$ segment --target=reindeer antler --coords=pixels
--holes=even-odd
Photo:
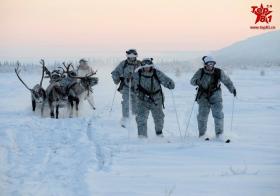
[[[68,73],[70,67],[71,63],[70,62],[67,66],[65,62],[62,63]]]
[[[43,68],[43,69],[50,78],[51,78],[51,73],[47,68],[45,65],[45,61],[42,59],[41,58],[40,64],[42,64]]]
[[[69,76],[70,65],[74,71],[75,69],[72,63],[68,63],[67,66],[65,62],[64,62],[62,63],[65,68],[64,70],[62,67],[58,67],[62,69],[63,69],[63,75],[65,73]],[[66,68],[66,72],[65,70]]]
[[[86,74],[86,77],[90,77],[91,76],[96,75],[97,71],[96,69],[96,71],[90,70],[92,71],[88,74]]]
[[[17,60],[17,67],[15,68],[15,72],[18,78],[26,88],[30,91],[31,91],[33,90],[29,88],[20,77],[19,75],[21,71],[20,66],[20,64]]]
[[[71,66],[74,71],[75,69],[72,63],[69,63],[68,66]]]
[[[91,71],[91,72],[87,74],[84,76],[73,76],[69,75],[69,77],[79,79],[87,78],[92,76],[96,74],[98,72],[96,71]]]
[[[63,67],[60,66],[57,68],[62,70],[62,76],[65,72],[66,74],[66,72]]]
[[[41,58],[40,64],[42,64],[42,76],[40,82],[40,89],[42,87],[43,77],[44,79],[45,67],[45,61],[42,59]]]

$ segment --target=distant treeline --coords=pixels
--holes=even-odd
[[[163,71],[176,73],[176,75],[182,75],[179,73],[194,72],[198,67],[202,67],[201,59],[196,59],[191,61],[171,59],[172,60],[162,59],[161,58],[153,60],[156,66]],[[231,62],[221,61],[217,60],[217,66],[229,71],[235,69],[241,69],[262,68],[275,66],[280,67],[280,62],[277,63],[268,61],[264,63],[252,62],[240,62],[236,63],[232,61]],[[98,70],[106,68],[110,70],[119,64],[121,60],[125,60],[120,58],[114,58],[92,59],[88,58],[89,65]],[[41,70],[40,59],[38,59],[38,63],[27,63],[19,61],[23,71],[34,72],[40,72]],[[0,72],[13,72],[15,67],[17,66],[17,61],[0,61]],[[59,66],[61,66],[63,61],[58,61],[48,62],[46,58],[46,65],[50,70],[55,69]],[[66,63],[71,62],[77,67],[79,59],[75,61],[65,61]]]
[[[155,65],[161,69],[161,70],[171,72],[185,72],[196,69],[196,67],[201,66],[196,63],[192,63],[188,61],[182,61],[173,59],[171,60],[155,59],[154,61]],[[111,58],[105,59],[107,58],[103,59],[86,59],[89,61],[89,65],[96,69],[100,69],[104,68],[104,67],[113,69],[116,66],[124,59]],[[37,72],[41,70],[41,66],[39,62],[40,58],[37,63],[31,63],[19,62],[22,68],[22,71],[35,72]],[[17,66],[17,61],[0,61],[0,72],[13,72],[15,67]],[[58,67],[59,66],[61,66],[63,61],[58,61],[50,62],[46,61],[46,66],[50,69],[54,69]],[[71,62],[73,63],[75,67],[77,67],[79,58],[75,61],[64,61],[67,62]]]

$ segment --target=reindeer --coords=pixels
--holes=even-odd
[[[59,111],[59,107],[61,107],[65,105],[65,103],[68,103],[68,97],[65,89],[66,89],[65,83],[64,85],[63,82],[62,82],[65,77],[63,71],[62,73],[58,70],[53,70],[51,73],[45,66],[45,70],[47,74],[50,79],[50,83],[46,90],[47,99],[49,106],[50,110],[50,114],[51,118],[57,117],[55,118],[58,119]],[[54,106],[56,109],[56,115],[54,115]]]
[[[98,83],[98,78],[90,76],[96,75],[96,72],[89,73],[89,74],[83,77],[78,77],[72,64],[70,62],[67,66],[64,62],[63,64],[64,68],[62,67],[57,67],[63,71],[55,70],[51,72],[45,67],[45,70],[50,79],[50,85],[46,88],[47,99],[49,104],[50,110],[50,116],[54,119],[54,107],[56,107],[56,118],[58,118],[59,112],[59,108],[66,103],[70,103],[71,110],[70,113],[70,117],[72,117],[73,113],[74,101],[76,104],[76,111],[78,111],[78,107],[82,94],[86,93],[87,94],[85,98],[87,98],[91,95],[92,91],[91,87]],[[95,109],[93,103],[88,100],[91,106]],[[70,66],[71,66],[73,70],[70,70]]]
[[[70,104],[71,108],[70,113],[70,117],[72,117],[73,113],[74,101],[76,104],[76,112],[78,112],[79,108],[80,99],[83,98],[83,94],[84,95],[84,99],[87,99],[92,108],[95,109],[92,96],[92,86],[96,85],[98,82],[98,78],[96,77],[90,77],[98,73],[95,71],[94,73],[93,71],[84,76],[77,76],[76,72],[74,70],[70,71],[69,70],[69,66],[71,65],[67,65],[65,73],[66,72],[69,78],[74,79],[75,79],[74,82],[70,83],[68,87],[67,88],[68,96],[68,100]]]
[[[35,111],[36,107],[37,104],[41,104],[41,116],[43,116],[44,105],[46,100],[46,93],[42,86],[42,84],[44,76],[44,71],[45,73],[44,66],[44,60],[42,60],[39,62],[43,65],[42,70],[42,76],[39,84],[36,84],[32,89],[28,87],[25,83],[21,78],[19,75],[21,71],[20,67],[20,63],[18,61],[17,63],[17,67],[15,68],[15,72],[18,78],[25,87],[31,92],[32,110]]]

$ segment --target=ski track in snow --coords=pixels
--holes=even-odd
[[[231,76],[237,88],[238,96],[236,100],[235,114],[233,124],[233,132],[229,132],[230,124],[232,96],[223,88],[224,99],[225,129],[228,136],[232,139],[232,143],[226,144],[213,141],[205,142],[197,139],[196,117],[197,113],[197,105],[195,105],[186,139],[183,143],[179,135],[178,128],[170,92],[164,89],[166,99],[164,139],[156,138],[153,128],[153,122],[149,118],[149,140],[138,140],[137,135],[136,125],[132,117],[128,129],[120,128],[119,121],[121,113],[120,94],[117,95],[111,116],[109,114],[114,88],[108,74],[101,73],[100,84],[95,88],[97,111],[88,110],[86,102],[81,108],[80,116],[69,119],[62,109],[58,120],[49,118],[46,110],[46,117],[41,118],[38,113],[31,112],[30,96],[12,73],[1,73],[0,81],[2,85],[0,89],[1,99],[0,124],[0,195],[8,196],[29,195],[55,196],[65,195],[69,196],[106,195],[142,195],[268,195],[279,195],[280,191],[280,150],[279,116],[280,112],[280,69],[266,71],[266,76],[260,76],[258,70],[235,71]],[[189,116],[194,97],[194,87],[189,85],[190,74],[176,78],[172,76],[176,81],[176,89],[174,93],[176,106],[183,136],[186,128],[186,121]],[[24,75],[28,83],[35,83],[40,76],[35,74],[31,76]],[[208,127],[210,137],[213,137],[213,121],[210,113]]]
[[[11,141],[12,146],[6,149],[6,156],[8,161],[9,169],[5,171],[6,178],[3,185],[7,190],[6,194],[25,195],[58,195],[61,193],[68,195],[88,195],[86,184],[83,180],[88,168],[88,164],[95,161],[92,156],[93,149],[90,144],[86,139],[84,130],[85,126],[84,118],[79,121],[74,120],[74,124],[70,122],[66,123],[64,119],[53,122],[53,119],[41,119],[37,117],[27,117],[26,121],[33,122],[27,125],[19,119],[17,122],[21,128],[18,131],[11,129],[6,130],[7,139]]]
[[[91,118],[87,124],[87,134],[88,138],[93,144],[95,148],[95,154],[98,166],[97,167],[98,170],[108,171],[109,170],[112,163],[112,153],[111,149],[107,147],[105,142],[106,140],[107,139],[103,136],[97,133],[98,127],[94,127],[93,125],[95,121],[92,119]]]

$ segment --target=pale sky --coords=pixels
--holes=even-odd
[[[263,1],[225,0],[212,0],[208,1],[190,0],[76,0],[0,0],[0,57],[23,55],[39,55],[47,53],[56,55],[63,54],[82,53],[86,51],[119,51],[128,48],[135,48],[147,51],[180,51],[213,50],[222,48],[242,39],[255,35],[267,32],[262,30],[252,30],[248,27],[254,24],[256,16],[251,13],[251,5],[272,4],[272,25],[276,26],[278,31],[280,27],[280,0]]]

